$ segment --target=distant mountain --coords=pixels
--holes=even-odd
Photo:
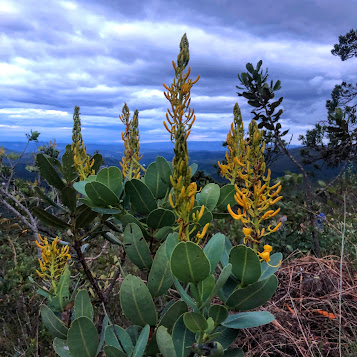
[[[123,143],[115,143],[102,144],[90,143],[86,144],[88,153],[92,154],[96,151],[98,151],[103,155],[112,157],[112,156],[116,157],[123,154],[124,148]],[[227,149],[222,145],[223,141],[188,141],[188,147],[189,151],[206,151],[211,152],[224,151]],[[173,151],[173,143],[169,141],[163,142],[140,143],[141,153],[157,152],[169,152]],[[0,145],[10,150],[18,152],[22,152],[26,144],[25,142],[1,142]],[[37,143],[31,142],[28,147],[28,151],[36,151],[39,146],[47,144],[49,142],[41,142]],[[57,143],[57,148],[62,152],[64,151],[67,144],[63,143]],[[290,149],[300,147],[299,145],[290,145]]]
[[[190,163],[198,163],[198,170],[202,170],[208,175],[220,182],[226,182],[217,172],[217,168],[213,166],[224,159],[226,148],[222,146],[222,141],[202,142],[193,141],[188,143],[189,147],[189,155]],[[143,156],[141,162],[145,167],[155,160],[157,156],[162,156],[171,162],[173,158],[173,144],[170,142],[159,142],[157,143],[142,143],[140,152]],[[111,145],[95,144],[87,144],[87,151],[92,154],[97,150],[103,155],[105,165],[112,166],[119,166],[123,153],[123,145],[116,143]],[[286,171],[300,173],[287,156],[281,155],[270,167],[272,174],[272,178],[283,176]],[[318,179],[327,181],[339,172],[339,167],[335,168],[323,167],[322,170],[317,170],[311,165],[304,165],[306,170],[314,172],[315,176],[314,181]],[[28,179],[34,179],[36,175],[25,170],[26,164],[33,162],[33,154],[27,153],[16,168],[16,176]],[[0,145],[5,147],[6,151],[22,152],[26,143],[14,142],[1,143]],[[302,146],[290,145],[290,151],[297,160],[301,162],[300,150]],[[45,143],[39,143],[35,146],[32,142],[27,151],[36,151],[36,148]],[[65,148],[65,144],[59,143],[57,148],[63,153]]]

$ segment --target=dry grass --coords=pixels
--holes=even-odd
[[[271,300],[264,308],[275,315],[276,320],[271,324],[257,328],[242,331],[237,340],[237,345],[242,346],[245,351],[249,351],[246,356],[315,356],[332,357],[339,356],[339,299],[340,261],[338,256],[329,256],[319,259],[312,256],[306,256],[298,259],[286,259],[277,273],[279,284],[277,292]],[[350,263],[343,263],[342,304],[342,321],[341,325],[342,335],[342,357],[357,356],[357,272]]]

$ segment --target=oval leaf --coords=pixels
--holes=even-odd
[[[123,177],[121,172],[119,168],[114,166],[109,167],[101,169],[98,173],[97,176],[96,181],[102,183],[118,196],[120,196],[121,191],[122,189],[122,185]]]
[[[185,282],[190,282],[197,283],[205,279],[209,274],[211,269],[209,260],[201,248],[196,244],[192,242],[180,242],[174,249],[171,258],[171,271],[180,281]]]
[[[224,250],[225,244],[225,240],[226,236],[221,233],[217,233],[210,239],[204,248],[204,252],[209,260],[211,265],[211,271],[209,272],[213,273],[216,269],[217,265],[221,259]]]
[[[150,190],[146,184],[141,181],[137,179],[133,179],[126,182],[125,187],[125,191],[130,197],[130,201],[138,213],[145,214],[149,214],[153,210],[157,208],[157,204],[155,198]]]
[[[176,354],[177,357],[187,357],[191,352],[190,350],[191,346],[195,341],[195,334],[188,330],[185,325],[183,319],[183,314],[176,322],[173,328],[172,337]]]
[[[157,343],[160,351],[163,356],[164,357],[176,357],[176,354],[172,338],[165,327],[164,326],[160,326],[157,331],[156,338]]]
[[[276,318],[272,314],[266,311],[256,311],[252,312],[244,312],[231,315],[222,323],[222,326],[234,329],[239,329],[250,328],[259,326],[267,324],[273,321]]]
[[[61,339],[67,339],[67,334],[68,330],[67,328],[61,320],[59,320],[52,310],[45,305],[42,305],[40,308],[41,318],[42,316],[42,321],[53,337],[57,337]]]
[[[270,277],[264,280],[256,282],[243,288],[237,289],[227,298],[226,305],[238,311],[250,310],[262,305],[272,297],[276,290],[278,285],[278,281],[275,275],[271,275]]]
[[[173,280],[171,271],[170,266],[170,262],[166,254],[166,248],[165,244],[162,244],[156,253],[148,278],[148,288],[153,298],[160,296],[165,293],[166,293],[168,289],[172,286]]]
[[[204,205],[208,210],[213,211],[213,210],[216,206],[219,199],[220,193],[220,189],[218,185],[214,183],[209,183],[203,188],[201,192],[196,194],[197,203],[200,205]]]
[[[184,324],[190,331],[195,333],[199,332],[204,331],[207,329],[208,325],[206,319],[199,313],[192,312],[188,312],[183,315]]]
[[[132,275],[127,275],[122,284],[120,291],[120,300],[121,306],[126,316],[133,324],[141,326],[145,326],[147,323],[151,326],[155,326],[157,321],[157,315],[155,306],[153,302],[152,297],[147,287],[141,279]]]
[[[232,272],[236,278],[240,281],[242,286],[254,283],[260,278],[261,274],[261,267],[259,259],[256,253],[252,249],[247,247],[243,245],[238,245],[231,249],[230,254],[229,261],[232,265]]]
[[[107,206],[109,205],[114,206],[118,204],[119,204],[119,199],[111,189],[110,189],[100,182],[94,181],[95,182],[90,182],[85,185],[85,191],[90,200],[96,205],[101,206]]]
[[[145,183],[149,188],[155,197],[158,199],[165,197],[166,192],[168,187],[162,180],[160,176],[159,171],[157,167],[156,162],[152,162],[148,167],[145,174]]]
[[[86,317],[90,319],[92,322],[93,318],[93,309],[89,295],[87,291],[85,290],[80,290],[77,294],[75,299],[74,306],[74,310],[75,316],[76,318],[81,317]]]
[[[73,357],[95,357],[97,354],[97,349],[99,342],[98,336],[96,328],[92,322],[86,317],[79,317],[73,321],[69,330],[67,339],[70,352]]]
[[[146,268],[147,269],[151,268],[152,262],[152,257],[147,243],[143,236],[142,232],[139,227],[139,226],[134,223],[129,223],[126,227],[124,231],[124,240],[123,238],[124,248],[126,253],[132,262],[137,266],[142,269]]]
[[[175,216],[173,212],[169,210],[161,208],[158,208],[154,210],[148,215],[147,221],[147,225],[152,228],[157,229],[168,226],[168,227],[172,226],[175,222]]]

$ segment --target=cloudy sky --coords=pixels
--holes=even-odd
[[[335,85],[344,81],[357,83],[357,58],[343,62],[330,52],[340,36],[356,26],[357,1],[353,0],[267,0],[263,1],[219,0],[152,0],[146,1],[130,0],[80,0],[76,1],[0,0],[0,142],[25,140],[25,134],[32,129],[41,132],[40,140],[55,139],[59,142],[71,142],[73,107],[80,106],[84,140],[88,142],[108,143],[121,141],[122,124],[118,117],[126,101],[132,114],[138,108],[141,142],[166,141],[170,139],[162,124],[169,103],[164,96],[162,83],[170,85],[175,77],[171,62],[177,58],[181,36],[186,33],[189,41],[190,53],[191,78],[195,79],[199,73],[201,78],[191,91],[191,107],[195,109],[196,121],[190,140],[224,140],[233,117],[232,110],[237,100],[241,107],[245,124],[249,122],[252,116],[244,98],[237,96],[238,74],[244,71],[247,61],[255,64],[262,58],[264,68],[268,67],[271,80],[281,79],[282,88],[277,94],[284,97],[282,123],[294,135],[292,143],[298,144],[297,138],[318,121],[326,118],[325,103]]]

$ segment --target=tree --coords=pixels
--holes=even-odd
[[[326,101],[326,105],[328,117],[326,121],[322,121],[316,124],[314,129],[307,131],[306,136],[300,136],[300,139],[306,148],[302,152],[305,163],[313,163],[322,159],[328,166],[337,166],[344,163],[339,174],[328,186],[338,178],[344,171],[349,161],[355,161],[357,158],[357,121],[356,113],[357,107],[357,85],[348,84],[343,81],[341,85],[336,85],[331,94],[331,99]],[[339,36],[339,44],[335,44],[331,54],[341,57],[342,62],[353,57],[357,57],[357,31],[352,30],[344,36]]]
[[[247,63],[246,67],[249,72],[242,72],[238,77],[243,87],[235,86],[239,89],[246,90],[242,92],[237,92],[238,96],[242,96],[248,100],[248,104],[255,108],[250,112],[255,115],[253,119],[259,123],[258,126],[259,129],[264,128],[272,133],[276,144],[282,152],[288,156],[302,174],[305,187],[305,192],[306,204],[309,217],[309,222],[311,229],[315,255],[320,257],[320,246],[316,232],[314,228],[315,215],[313,211],[313,192],[311,182],[305,169],[289,151],[283,138],[288,132],[288,130],[282,131],[282,127],[279,120],[284,111],[280,108],[278,111],[277,109],[283,100],[283,96],[274,102],[275,92],[281,89],[281,83],[279,79],[274,85],[272,79],[269,85],[267,81],[268,77],[268,69],[264,72],[260,69],[263,61],[259,60],[255,69],[251,63]]]
[[[339,36],[339,44],[334,44],[334,49],[330,51],[333,55],[338,56],[340,57],[342,61],[344,61],[353,57],[357,57],[357,30],[355,30],[351,29],[350,32],[346,33],[346,35],[342,36],[344,35]]]

